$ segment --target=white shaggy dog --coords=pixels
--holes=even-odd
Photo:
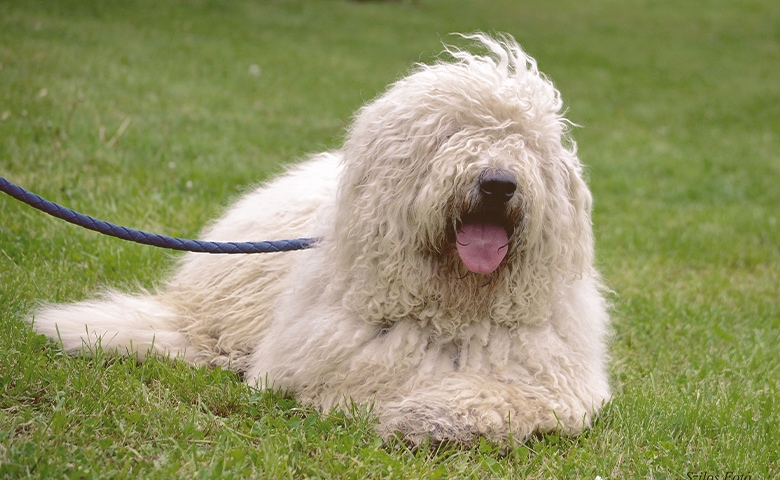
[[[202,235],[207,240],[228,241],[315,236],[322,238],[314,249],[291,253],[252,255],[186,254],[172,277],[154,294],[109,293],[99,300],[43,308],[34,315],[34,327],[73,353],[100,343],[102,349],[176,356],[197,365],[223,365],[242,373],[249,384],[288,390],[300,401],[326,411],[350,403],[373,405],[382,437],[399,435],[411,443],[449,441],[468,444],[481,435],[499,441],[511,436],[520,442],[535,432],[558,430],[574,434],[589,426],[610,395],[606,367],[607,307],[593,262],[591,200],[557,91],[510,36],[494,39],[479,33],[470,37],[489,52],[485,56],[448,47],[451,60],[420,66],[358,112],[341,150],[317,155],[275,180],[244,196]]]

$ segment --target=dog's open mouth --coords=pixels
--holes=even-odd
[[[489,274],[496,270],[507,254],[509,245],[509,236],[505,227],[499,223],[492,221],[486,221],[475,218],[470,220],[465,219],[456,232],[456,245],[459,256],[465,267],[472,272],[482,274]]]
[[[486,168],[479,175],[475,184],[465,195],[460,217],[456,219],[454,231],[456,248],[461,261],[470,272],[481,274],[489,274],[497,270],[509,252],[509,240],[516,228],[521,213],[516,200],[517,180],[510,171],[498,168]]]

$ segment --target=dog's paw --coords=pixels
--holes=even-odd
[[[385,440],[398,439],[411,446],[416,446],[426,443],[433,445],[454,444],[467,446],[472,444],[478,437],[486,435],[492,438],[506,437],[506,423],[497,412],[479,419],[465,412],[439,405],[419,404],[407,400],[398,405],[389,406],[380,412],[378,431]]]

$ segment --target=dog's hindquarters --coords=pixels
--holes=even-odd
[[[177,313],[151,296],[131,295],[112,292],[100,299],[67,305],[46,306],[35,312],[30,321],[37,332],[60,341],[65,351],[71,354],[76,354],[80,352],[93,353],[98,348],[121,355],[135,355],[142,360],[150,353],[193,361],[196,352],[190,346],[188,339],[177,327]]]

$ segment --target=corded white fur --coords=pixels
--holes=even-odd
[[[202,235],[205,240],[231,241],[320,236],[324,240],[312,250],[280,254],[246,255],[186,254],[172,277],[154,294],[130,295],[111,293],[97,301],[45,307],[34,314],[34,328],[50,337],[59,338],[71,354],[102,339],[102,348],[177,356],[198,365],[226,365],[244,373],[248,383],[289,389],[302,401],[326,410],[353,402],[374,407],[383,437],[400,434],[413,444],[424,439],[470,443],[478,436],[523,440],[536,431],[562,430],[573,434],[588,426],[609,396],[605,343],[608,313],[593,260],[593,240],[590,218],[591,199],[567,126],[558,92],[510,37],[491,38],[480,34],[471,36],[488,54],[447,49],[453,60],[420,66],[358,112],[341,151],[317,155],[270,183],[244,196]],[[500,222],[508,233],[507,255],[492,273],[471,273],[460,260],[456,244],[464,224],[471,222]],[[505,204],[490,203],[484,175],[494,171],[517,188]]]

